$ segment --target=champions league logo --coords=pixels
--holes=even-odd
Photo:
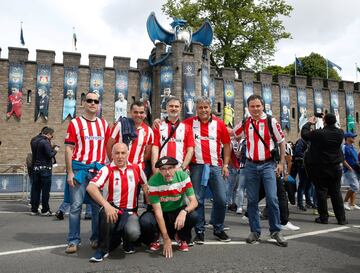
[[[56,183],[56,188],[57,190],[61,190],[62,189],[61,185],[62,187],[63,181],[61,178],[58,178],[55,183]]]
[[[162,73],[161,76],[161,81],[165,83],[167,83],[171,81],[172,81],[172,79],[173,77],[171,72],[169,71]]]
[[[191,65],[187,65],[185,68],[184,76],[185,75],[190,77],[195,75],[194,74],[194,73]]]
[[[117,84],[117,87],[121,90],[125,90],[128,86],[127,78],[124,76],[120,76],[119,80]]]
[[[8,180],[7,179],[3,179],[2,182],[2,188],[3,190],[7,190]]]

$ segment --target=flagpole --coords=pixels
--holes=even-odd
[[[295,69],[295,77],[297,74],[297,67],[296,54],[295,55],[295,63],[294,61]]]
[[[328,59],[326,59],[326,67],[327,75],[327,80],[328,78],[328,73],[329,75],[328,71],[329,73],[328,68]]]
[[[356,82],[358,82],[358,67],[356,62],[355,61],[355,66],[356,78]]]

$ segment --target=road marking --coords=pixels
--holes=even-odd
[[[343,227],[338,227],[329,229],[310,232],[298,234],[294,235],[284,236],[287,240],[297,239],[298,238],[317,235],[322,234],[334,232],[343,230],[351,228],[348,226],[341,226]],[[62,245],[47,246],[43,247],[31,248],[19,250],[0,252],[0,256],[2,256],[18,254],[37,251],[47,250],[59,248],[64,248],[68,245],[66,244],[60,244]],[[243,245],[248,244],[244,241],[232,241],[228,242],[212,241],[207,241],[203,243],[205,244],[203,245]],[[266,241],[274,241],[273,239],[269,239]],[[352,226],[355,227],[360,227],[360,226]],[[174,241],[173,244],[177,244]]]
[[[354,228],[360,228],[360,225],[353,225]]]
[[[30,214],[30,212],[29,211],[25,212],[20,212],[6,211],[0,211],[0,214]]]

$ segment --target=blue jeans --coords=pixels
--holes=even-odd
[[[90,173],[86,179],[86,181],[80,184],[76,183],[74,187],[69,187],[70,195],[70,205],[69,222],[69,226],[68,243],[77,245],[81,242],[80,233],[80,224],[82,205],[83,204],[86,192],[86,188],[89,182],[92,178],[95,175]],[[92,217],[92,234],[90,238],[91,241],[98,241],[98,233],[99,211],[99,206],[96,202],[91,199]]]
[[[213,204],[210,223],[214,226],[214,232],[217,233],[223,231],[224,226],[224,222],[226,210],[226,187],[225,182],[222,176],[222,171],[220,167],[216,166],[210,166],[210,174],[208,182],[208,186],[213,194]],[[204,226],[205,222],[205,212],[204,205],[206,189],[207,187],[201,185],[201,181],[202,173],[204,165],[200,164],[191,164],[190,169],[191,179],[198,203],[197,212],[197,222],[195,228],[196,233],[205,233],[205,228]]]
[[[64,214],[68,211],[70,207],[70,203],[68,203],[64,201],[63,201],[60,205],[58,209],[58,211],[60,211],[64,213]],[[91,206],[90,204],[86,204],[86,207],[85,216],[91,216],[92,214]]]
[[[236,190],[236,194],[235,203],[236,204],[238,208],[242,208],[244,201],[245,184],[246,182],[245,172],[244,169],[240,169],[240,171],[238,175],[238,186]]]
[[[305,193],[306,203],[308,205],[309,205],[313,203],[312,196],[313,188],[312,183],[308,177],[304,166],[301,166],[299,169],[299,182],[297,196],[297,205],[299,206],[303,206],[303,196]]]
[[[239,170],[235,168],[230,166],[229,169],[229,175],[226,180],[227,196],[226,200],[228,205],[235,203],[238,184],[239,178],[238,180],[239,174]]]
[[[277,189],[275,171],[275,167],[274,162],[270,161],[262,164],[257,164],[248,160],[245,165],[246,187],[247,194],[248,200],[248,213],[251,232],[255,232],[260,235],[261,231],[259,211],[258,205],[259,199],[259,195],[260,183],[263,183],[266,196],[266,202],[268,209],[268,216],[270,229],[270,233],[276,232],[281,230],[280,219],[280,215],[277,194]]]

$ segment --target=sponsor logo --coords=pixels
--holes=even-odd
[[[104,140],[104,137],[102,136],[85,136],[85,138],[84,136],[85,140],[96,141],[100,140]]]

